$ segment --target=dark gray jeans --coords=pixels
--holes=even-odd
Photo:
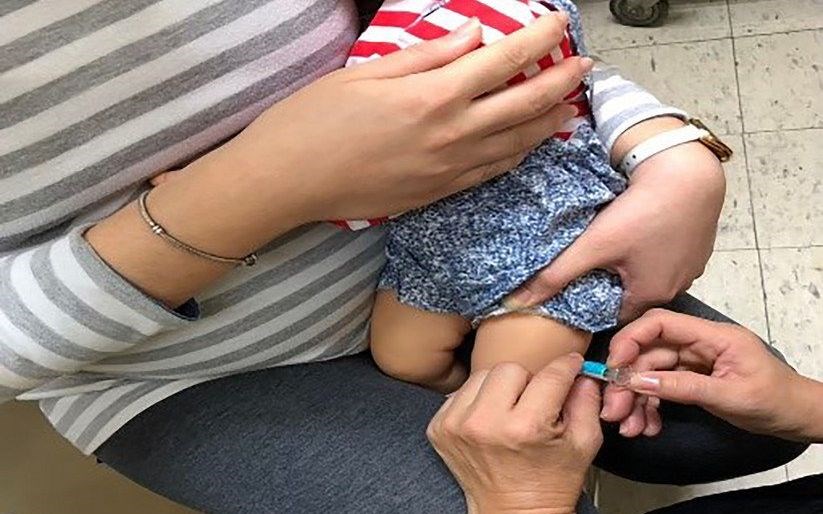
[[[179,393],[148,409],[123,427],[96,452],[103,462],[139,484],[181,503],[209,513],[465,513],[464,499],[458,486],[425,439],[425,426],[443,401],[442,395],[383,376],[366,353],[329,362],[306,364],[241,374],[202,384]],[[656,438],[623,439],[612,425],[604,425],[605,442],[595,464],[620,476],[647,482],[681,484],[713,481],[749,474],[780,466],[800,454],[807,446],[743,432],[697,408],[667,404],[662,407],[665,430]],[[667,306],[671,309],[721,321],[728,318],[686,295]],[[611,334],[597,334],[590,357],[603,358]],[[580,513],[596,512],[583,498]]]

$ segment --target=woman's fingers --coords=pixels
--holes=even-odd
[[[474,408],[474,412],[479,416],[491,419],[498,417],[494,413],[508,412],[515,404],[531,378],[530,373],[523,367],[514,363],[501,363],[490,370],[476,397]]]
[[[528,80],[472,102],[466,114],[470,126],[479,133],[488,134],[514,126],[539,117],[562,102],[571,92],[580,87],[584,76],[592,69],[593,61],[587,58],[569,58],[554,66],[545,70]],[[571,118],[578,112],[569,110]]]
[[[552,135],[569,119],[577,112],[573,107],[566,105],[559,105],[550,110],[542,116],[485,138],[473,152],[472,159],[480,164],[462,173],[446,186],[441,196],[446,196],[469,188],[498,176],[513,169],[522,162],[526,155],[543,141]]]
[[[551,107],[541,115],[509,128],[487,136],[481,140],[478,156],[489,162],[524,152],[528,152],[553,135],[569,120],[577,114],[577,109],[570,105],[562,104]]]
[[[679,355],[677,350],[662,346],[647,350],[631,363],[632,368],[637,372],[672,369],[679,363]],[[617,421],[625,419],[632,410],[636,396],[631,390],[608,386],[615,391],[607,393],[607,403],[603,411],[603,419],[609,421]]]
[[[641,373],[631,379],[630,387],[637,392],[656,396],[662,399],[673,401],[684,404],[694,404],[706,407],[714,405],[722,396],[723,380],[690,371],[652,371]]]
[[[628,417],[621,422],[619,432],[623,437],[632,438],[639,436],[643,432],[646,427],[645,406],[647,398],[643,396],[637,396],[632,410]]]
[[[563,418],[566,424],[568,437],[580,448],[584,448],[594,454],[602,443],[602,432],[598,417],[598,412],[600,408],[600,395],[599,386],[594,379],[583,377],[576,378],[563,409]]]
[[[610,344],[610,353],[609,364],[615,366],[625,364],[624,355],[634,354],[634,347],[638,348],[642,354],[648,348],[662,343],[672,346],[689,346],[699,341],[708,343],[715,347],[718,352],[726,346],[725,342],[727,335],[724,330],[728,326],[703,319],[661,309],[652,309],[642,316],[619,331],[613,338]]]
[[[558,419],[571,389],[583,363],[583,357],[578,354],[570,354],[556,359],[549,364],[534,376],[520,397],[515,410],[530,419],[540,420],[543,424],[552,423]]]
[[[535,22],[486,47],[481,48],[462,57],[438,70],[432,71],[432,78],[441,83],[448,83],[465,98],[471,99],[493,90],[545,56],[562,41],[568,22],[568,15],[564,13],[555,13],[539,17]]]
[[[604,391],[604,404],[601,413],[601,418],[606,421],[611,422],[616,422],[621,421],[629,416],[633,408],[636,394],[632,391],[624,388],[613,385],[608,385]]]
[[[643,431],[643,436],[652,437],[658,435],[662,429],[662,420],[659,413],[660,399],[655,397],[649,397],[644,408],[645,410],[646,427]]]
[[[460,389],[453,393],[449,400],[450,404],[447,411],[443,413],[456,418],[462,419],[465,414],[474,403],[482,386],[486,379],[489,372],[485,370],[483,370],[472,373]]]
[[[478,47],[481,40],[480,22],[473,18],[446,36],[417,44],[401,51],[395,52],[380,59],[361,64],[355,67],[352,72],[360,78],[387,78],[400,77],[423,72],[439,68],[455,60]]]

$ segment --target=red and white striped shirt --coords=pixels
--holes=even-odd
[[[489,45],[511,33],[530,24],[538,17],[557,10],[550,2],[529,0],[386,0],[367,28],[352,47],[346,65],[350,66],[369,61],[424,41],[438,38],[446,35],[474,17],[480,21],[482,33],[482,46]],[[576,44],[567,29],[561,44],[536,63],[509,80],[507,84],[512,85],[522,82],[568,57],[577,55]],[[567,140],[574,131],[590,114],[585,85],[582,84],[564,99],[578,109],[577,116],[568,121],[554,137]],[[357,230],[385,223],[390,218],[376,218],[365,220],[341,220],[333,222],[344,229]]]

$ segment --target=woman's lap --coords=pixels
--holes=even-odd
[[[162,401],[125,425],[96,452],[102,461],[133,480],[178,502],[209,512],[354,512],[363,513],[402,512],[459,512],[465,509],[461,491],[425,439],[425,425],[443,401],[441,395],[384,377],[365,354],[329,362],[294,366],[238,375],[202,384]],[[746,434],[697,409],[669,406],[664,412],[664,433],[654,439],[625,440],[611,427],[605,426],[606,442],[596,462],[606,470],[631,478],[670,483],[698,482],[751,473],[782,464],[801,451],[803,446]],[[671,307],[706,317],[717,317],[717,313],[689,300],[681,300]]]
[[[165,400],[123,427],[96,454],[103,462],[144,486],[184,504],[209,512],[294,512],[298,513],[329,512],[443,512],[447,506],[465,510],[462,494],[425,438],[425,426],[442,402],[442,395],[384,377],[364,354],[328,362],[273,369],[239,375],[200,385]]]

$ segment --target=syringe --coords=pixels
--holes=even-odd
[[[584,361],[580,374],[593,378],[620,386],[626,386],[630,384],[631,379],[635,372],[630,366],[615,368],[610,368],[603,363],[592,361]]]

